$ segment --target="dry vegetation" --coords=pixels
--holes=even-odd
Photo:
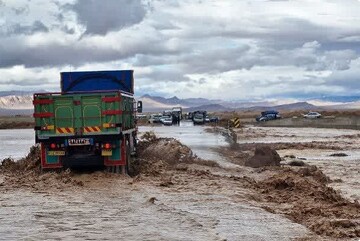
[[[8,116],[3,116],[1,117],[0,118],[0,129],[12,129],[33,128],[35,124],[34,125],[34,120],[32,117],[28,116]]]

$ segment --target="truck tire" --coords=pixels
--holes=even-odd
[[[131,163],[130,143],[129,141],[126,141],[126,158],[125,173],[127,175],[129,175],[129,168],[131,164],[130,161]]]

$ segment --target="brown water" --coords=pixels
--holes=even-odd
[[[241,201],[241,190],[222,190],[217,193],[208,192],[202,188],[205,183],[193,184],[190,190],[160,188],[142,181],[132,184],[131,178],[121,178],[109,179],[109,184],[90,180],[89,176],[81,179],[85,182],[85,187],[75,187],[68,190],[51,190],[40,192],[36,192],[29,190],[5,190],[1,187],[0,207],[0,240],[54,240],[58,239],[65,240],[225,240],[288,240],[306,235],[307,231],[303,226],[295,224],[280,216],[272,214]],[[148,201],[155,196],[154,203]]]
[[[177,174],[173,186],[169,187],[159,185],[162,180],[145,177],[138,179],[115,176],[106,177],[96,174],[79,174],[76,178],[83,182],[85,186],[75,186],[67,188],[56,187],[53,183],[48,183],[49,188],[38,190],[31,188],[14,188],[3,185],[4,176],[0,176],[0,240],[292,240],[310,237],[311,240],[320,240],[312,235],[304,226],[297,224],[282,216],[270,213],[258,207],[256,200],[251,201],[252,191],[240,187],[224,176],[243,176],[247,169],[227,161],[224,157],[218,159],[212,148],[217,145],[226,145],[222,136],[205,132],[202,127],[180,126],[182,127],[161,127],[140,129],[141,131],[154,130],[159,136],[175,137],[186,143],[198,154],[213,158],[223,167],[213,170],[219,178]],[[292,154],[298,157],[306,158],[305,162],[317,164],[333,179],[339,178],[343,181],[331,184],[353,199],[358,199],[359,161],[360,154],[357,148],[358,140],[351,137],[343,137],[359,134],[355,131],[314,129],[249,128],[240,135],[240,141],[261,142],[265,139],[268,143],[275,142],[311,142],[314,135],[318,141],[338,141],[339,145],[344,147],[348,157],[328,157],[334,150],[300,150],[292,149],[279,152],[282,156]]]

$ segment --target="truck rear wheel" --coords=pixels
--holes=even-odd
[[[133,167],[133,163],[132,152],[132,148],[131,139],[129,139],[134,137],[132,135],[128,135],[126,138],[126,174],[130,175],[131,174],[134,172]],[[133,146],[134,144],[134,149],[136,145],[135,140],[136,139],[132,139],[134,140]]]

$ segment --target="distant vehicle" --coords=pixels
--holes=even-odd
[[[205,122],[210,122],[210,119],[208,115],[206,115],[205,120]]]
[[[172,121],[172,116],[170,115],[164,115],[160,117],[160,122],[163,123],[164,123],[165,118],[166,119],[169,119],[169,117]]]
[[[304,118],[321,118],[322,116],[320,113],[316,112],[310,112],[308,113],[303,115]]]
[[[165,125],[172,125],[173,121],[173,118],[170,116],[166,116],[163,120],[162,118],[162,123]]]
[[[211,122],[215,122],[215,123],[219,121],[219,117],[215,116],[212,117],[211,116],[209,121]]]
[[[193,118],[194,113],[192,112],[188,112],[186,115],[186,119],[190,120],[194,119]]]
[[[161,114],[152,114],[150,117],[149,121],[148,122],[152,124],[155,123],[161,123],[161,118],[164,116]]]
[[[206,111],[196,111],[195,113],[194,111],[193,118],[193,123],[196,124],[203,124],[205,123],[206,115]]]
[[[172,110],[173,115],[176,115],[181,121],[183,118],[182,111],[182,107],[173,107]]]
[[[136,119],[146,119],[148,116],[144,114],[136,114]]]
[[[164,115],[162,116],[168,116],[172,115],[172,110],[164,110],[162,114]]]
[[[257,122],[262,122],[271,120],[280,119],[281,117],[278,111],[270,110],[272,111],[265,111],[260,113],[262,114],[258,117],[256,119]]]

